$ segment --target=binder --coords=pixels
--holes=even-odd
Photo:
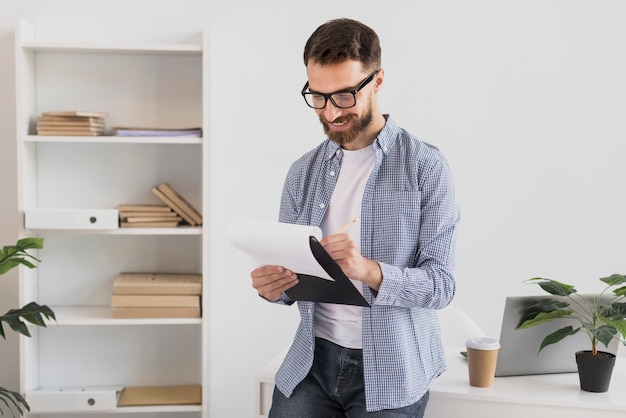
[[[256,266],[269,265],[280,265],[293,271],[298,275],[299,283],[285,292],[293,300],[342,304],[366,307],[370,306],[363,296],[319,242],[322,234],[318,227],[245,219],[238,219],[231,223],[230,234],[231,242],[234,246],[247,253],[253,260]]]
[[[366,307],[370,306],[346,275],[314,236],[310,236],[309,240],[312,254],[317,261],[334,280],[334,281],[325,280],[319,277],[301,273],[295,273],[298,275],[299,283],[285,292],[291,300],[295,300],[319,302],[360,306]]]

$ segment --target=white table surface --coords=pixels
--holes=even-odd
[[[570,373],[524,376],[496,377],[491,388],[477,388],[469,385],[467,362],[460,354],[461,349],[447,349],[448,371],[435,380],[431,387],[429,404],[426,413],[426,418],[474,417],[487,418],[491,417],[504,418],[526,417],[530,416],[543,417],[555,412],[554,417],[581,418],[597,417],[601,418],[626,417],[626,358],[618,357],[614,368],[609,391],[604,393],[594,393],[581,391],[577,373]]]

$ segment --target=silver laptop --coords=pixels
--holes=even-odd
[[[558,319],[527,329],[520,330],[516,329],[519,322],[522,309],[529,301],[544,299],[559,299],[559,297],[551,295],[543,295],[539,296],[523,296],[506,298],[500,337],[500,347],[495,376],[507,376],[577,372],[575,357],[575,351],[591,350],[591,343],[586,333],[582,332],[569,336],[557,343],[548,346],[539,352],[540,345],[544,338],[551,333],[567,325],[571,325],[575,328],[581,326],[578,322],[566,319]],[[613,340],[609,345],[608,349],[599,342],[598,346],[599,350],[616,353],[618,346],[618,340]]]

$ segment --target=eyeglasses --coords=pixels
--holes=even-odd
[[[344,90],[331,93],[320,93],[307,91],[309,85],[308,80],[302,89],[301,93],[308,106],[314,109],[324,109],[329,99],[335,107],[342,109],[354,107],[356,104],[356,94],[374,79],[374,75],[381,69],[377,69],[365,78],[355,89],[349,90]]]

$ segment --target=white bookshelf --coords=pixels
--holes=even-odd
[[[179,405],[123,407],[102,411],[85,406],[71,412],[79,416],[97,416],[208,417],[208,321],[203,318],[112,318],[110,301],[115,275],[125,271],[203,273],[202,308],[207,312],[208,251],[207,210],[209,202],[207,184],[209,145],[207,137],[207,57],[205,33],[199,30],[197,43],[183,38],[166,43],[125,42],[121,43],[89,43],[88,34],[76,33],[62,41],[38,39],[35,25],[22,20],[16,25],[16,62],[18,178],[18,209],[21,215],[31,209],[113,209],[121,203],[162,203],[151,193],[151,187],[166,181],[203,214],[203,226],[168,228],[123,228],[99,231],[45,229],[28,230],[21,224],[20,235],[44,237],[44,248],[36,255],[43,260],[36,270],[20,269],[19,305],[33,301],[50,306],[58,318],[45,328],[30,327],[32,338],[20,337],[20,389],[26,398],[43,389],[109,386],[151,386],[202,385],[202,405]],[[145,126],[161,128],[204,127],[204,138],[37,136],[35,120],[43,111],[82,110],[108,112],[107,136],[112,126]],[[44,410],[32,411],[28,416],[62,417],[71,413]]]

